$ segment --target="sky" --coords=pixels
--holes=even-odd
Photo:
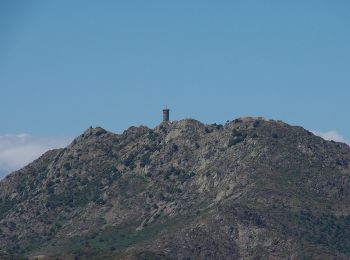
[[[195,118],[205,123],[221,123],[243,116],[261,116],[271,119],[279,119],[293,125],[300,125],[328,139],[345,142],[350,139],[350,123],[348,114],[350,110],[350,4],[349,0],[327,1],[323,0],[265,1],[209,1],[205,0],[179,1],[124,1],[54,0],[50,1],[2,0],[0,7],[0,177],[27,164],[48,149],[64,146],[90,126],[99,126],[118,133],[133,125],[157,126],[161,119],[161,110],[166,104],[171,110],[171,119]]]

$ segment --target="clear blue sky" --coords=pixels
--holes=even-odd
[[[161,119],[161,110],[166,103],[172,110],[171,119],[180,119],[190,117],[209,123],[220,123],[245,115],[262,116],[304,126],[309,129],[321,131],[335,130],[350,138],[350,0],[326,1],[319,0],[267,1],[163,1],[92,1],[82,0],[32,1],[2,0],[0,4],[0,117],[1,123],[0,134],[28,133],[38,136],[75,136],[91,125],[100,126],[112,131],[119,132],[132,125],[147,125],[153,128]]]

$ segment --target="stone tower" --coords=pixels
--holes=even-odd
[[[169,115],[170,109],[168,109],[167,107],[163,109],[163,122],[168,122],[169,120]]]

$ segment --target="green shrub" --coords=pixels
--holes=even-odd
[[[253,127],[257,128],[256,127],[260,126],[260,122],[261,123],[259,120],[256,120],[255,122],[254,120]]]
[[[135,159],[136,155],[132,154],[130,154],[124,161],[123,159],[123,164],[128,167],[133,168],[135,167]]]
[[[107,131],[103,129],[100,129],[96,131],[95,136],[99,136],[103,134],[107,133]]]
[[[68,162],[63,165],[64,169],[68,171],[72,169],[71,164]]]
[[[232,136],[230,137],[228,146],[230,147],[239,143],[243,141],[244,141],[244,140],[247,136],[247,134],[242,132],[240,132],[236,130],[235,130],[232,132]]]
[[[140,166],[143,167],[150,164],[151,163],[150,154],[151,153],[147,153],[143,155],[140,160]]]

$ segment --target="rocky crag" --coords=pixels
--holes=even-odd
[[[115,134],[100,128],[89,128],[66,148],[49,151],[32,163],[20,170],[11,174],[0,182],[0,258],[5,259],[188,259],[350,259],[350,148],[345,144],[326,141],[302,128],[275,121],[258,118],[240,118],[222,125],[206,125],[191,119],[162,123],[154,129],[143,127],[132,127],[121,134]]]

